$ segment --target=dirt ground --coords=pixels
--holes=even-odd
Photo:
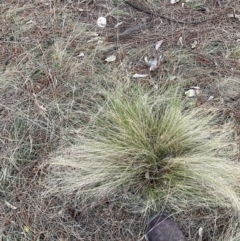
[[[120,190],[121,198],[103,199],[101,205],[91,207],[90,211],[76,202],[74,197],[46,195],[47,187],[45,180],[49,171],[48,159],[57,148],[66,146],[74,142],[74,130],[80,130],[89,120],[89,112],[95,113],[102,100],[99,88],[112,89],[116,80],[127,80],[156,88],[182,81],[182,93],[194,86],[200,87],[200,93],[190,100],[197,106],[203,105],[216,107],[221,111],[223,120],[231,119],[235,120],[236,140],[239,141],[240,127],[240,1],[220,0],[199,1],[187,3],[183,1],[173,4],[168,0],[157,1],[151,0],[122,1],[118,0],[64,0],[60,1],[48,0],[33,1],[29,0],[8,0],[0,2],[0,162],[1,174],[0,179],[0,240],[7,241],[27,240],[31,241],[118,240],[144,240],[144,234],[147,218],[130,204],[125,207],[120,199],[128,200],[132,194],[126,190]],[[144,59],[146,55],[148,59],[161,58],[160,63],[154,71],[150,71]],[[106,17],[108,25],[104,28],[97,27],[97,19],[102,16]],[[193,229],[186,234],[188,240],[198,240],[196,234],[199,230]],[[111,55],[117,56],[115,63],[108,63],[104,60]],[[133,74],[148,74],[143,78],[133,78]],[[159,50],[155,49],[156,42],[163,40]],[[78,55],[84,52],[84,58]],[[212,240],[209,236],[203,240]]]

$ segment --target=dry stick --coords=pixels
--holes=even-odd
[[[161,18],[167,20],[171,22],[182,24],[189,24],[193,25],[195,24],[199,24],[216,19],[216,18],[226,14],[225,12],[217,15],[218,16],[215,16],[211,18],[204,19],[199,21],[186,22],[177,20],[170,18],[167,17],[162,15],[156,14],[153,13],[147,10],[141,8],[137,6],[130,2],[126,1],[124,1],[124,3],[139,11],[143,12],[149,15],[153,15],[152,16]]]
[[[219,7],[222,8],[223,7],[221,1],[219,0],[217,0]]]

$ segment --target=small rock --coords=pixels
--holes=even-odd
[[[150,221],[148,224],[146,237],[148,241],[186,241],[181,231],[178,226],[171,217],[165,213],[161,213],[156,216],[152,219]]]

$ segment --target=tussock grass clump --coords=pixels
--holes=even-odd
[[[78,143],[67,150],[61,151],[59,155],[51,161],[55,164],[73,167],[61,174],[55,180],[62,183],[58,189],[54,186],[54,191],[77,193],[83,198],[102,197],[113,193],[122,187],[133,190],[135,194],[140,196],[148,203],[147,208],[167,206],[178,212],[188,208],[195,208],[210,206],[232,207],[238,212],[240,208],[238,198],[236,180],[237,182],[239,168],[227,159],[233,152],[234,145],[229,144],[232,137],[231,122],[222,126],[217,125],[217,112],[213,110],[204,110],[200,108],[186,109],[184,103],[174,91],[167,90],[160,93],[148,93],[141,89],[135,88],[130,91],[121,91],[108,95],[106,104],[90,125],[81,135]]]

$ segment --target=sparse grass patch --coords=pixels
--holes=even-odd
[[[222,56],[225,51],[225,46],[223,42],[219,41],[212,41],[205,45],[207,46],[204,47],[204,51],[207,55],[220,56],[218,55]]]
[[[166,51],[165,52],[163,56],[163,60],[161,68],[162,68],[162,81],[169,79],[173,76],[175,76],[179,79],[181,79],[181,81],[176,81],[180,84],[178,85],[186,86],[195,75],[196,71],[200,71],[200,67],[194,53],[186,49],[177,49],[173,48]]]
[[[196,10],[198,10],[204,6],[204,3],[202,1],[198,0],[193,0],[195,1],[190,1],[186,2],[186,4],[187,6],[192,8]]]
[[[0,75],[1,113],[2,114],[0,123],[1,133],[0,145],[1,151],[0,176],[1,180],[10,181],[12,178],[23,166],[36,159],[41,160],[45,158],[47,154],[57,146],[62,128],[71,125],[80,127],[82,121],[87,121],[83,111],[84,108],[89,107],[90,100],[86,97],[94,88],[92,83],[87,84],[86,76],[91,77],[96,69],[92,64],[92,59],[94,59],[94,54],[99,50],[93,50],[87,43],[87,34],[82,33],[86,31],[87,25],[74,23],[68,19],[66,26],[62,26],[61,30],[63,35],[71,27],[72,33],[68,38],[56,39],[52,36],[48,36],[50,41],[40,41],[34,46],[36,33],[32,32],[32,42],[30,43],[25,31],[21,30],[18,37],[14,36],[14,49],[17,54],[13,56],[14,61],[11,60],[9,64],[5,64],[3,71]],[[12,18],[18,23],[13,25],[14,29],[19,24],[29,26],[35,25],[33,23],[25,24],[28,19],[23,13],[19,22],[17,18],[19,13],[25,11],[27,7],[18,8],[16,7],[5,12],[7,18]],[[84,49],[86,56],[84,59],[77,58],[77,55]],[[100,83],[103,78],[96,80],[93,77],[93,81]],[[8,29],[7,35],[11,34],[11,30]],[[12,29],[14,35],[18,32]],[[21,45],[21,52],[17,49]],[[10,40],[9,45],[13,44]]]
[[[76,128],[80,128],[82,124],[89,121],[89,116],[87,112],[97,108],[93,103],[100,101],[98,95],[100,86],[108,85],[109,90],[116,79],[110,81],[113,75],[117,77],[120,71],[114,66],[107,64],[101,57],[106,50],[103,45],[96,42],[92,43],[87,41],[93,38],[91,30],[87,24],[72,22],[69,18],[67,22],[61,29],[62,34],[71,30],[71,34],[60,39],[49,36],[50,41],[43,41],[32,47],[32,45],[26,45],[22,53],[16,56],[14,61],[7,65],[0,77],[0,91],[2,99],[2,108],[6,118],[1,119],[2,137],[2,154],[0,166],[0,177],[6,181],[12,180],[12,174],[16,172],[20,166],[26,165],[36,158],[43,160],[49,152],[53,150],[58,144],[67,127]],[[20,46],[25,39],[22,38],[18,40]],[[84,57],[77,57],[82,52],[84,52]],[[67,142],[70,140],[63,140]]]
[[[170,50],[166,51],[164,55],[168,62],[170,66],[174,66],[176,68],[180,69],[184,66],[190,69],[193,67],[195,67],[197,62],[196,62],[194,58],[194,54],[190,51],[186,49],[168,49]]]
[[[239,91],[240,87],[240,80],[235,78],[228,77],[228,78],[223,79],[218,83],[218,87],[220,94],[221,98],[226,102],[228,102],[235,99],[238,99],[240,95]]]
[[[240,44],[238,44],[238,45],[231,49],[230,52],[230,56],[239,61],[240,61]]]

